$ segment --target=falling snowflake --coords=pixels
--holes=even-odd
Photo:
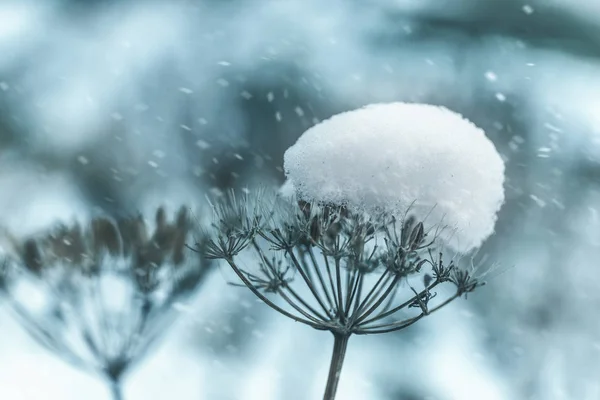
[[[524,5],[522,8],[523,12],[528,15],[530,15],[534,13],[534,10],[532,6],[530,5]]]
[[[486,79],[492,82],[493,82],[497,81],[498,77],[493,71],[487,71],[485,74]]]

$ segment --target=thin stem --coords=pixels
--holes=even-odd
[[[323,291],[327,301],[330,308],[333,308],[333,303],[328,292],[327,287],[326,285],[313,251],[311,247],[310,248],[309,246],[307,251],[320,283],[321,287]]]
[[[117,379],[110,379],[110,387],[112,398],[114,400],[123,400],[122,390],[122,386],[119,380]]]
[[[256,296],[266,304],[275,310],[284,315],[298,322],[300,322],[319,330],[323,330],[323,327],[319,325],[308,320],[302,318],[290,313],[278,306],[268,299],[257,290],[254,286],[246,277],[233,261],[232,259],[226,259],[226,261],[232,268],[237,275],[252,292]]]
[[[327,307],[323,302],[320,295],[317,291],[315,286],[312,281],[307,275],[306,272],[294,254],[293,249],[289,249],[287,252],[290,257],[291,261],[292,261],[311,292],[326,315],[329,315],[329,311]]]
[[[435,312],[446,306],[460,296],[457,292],[456,294],[452,296],[440,304],[435,307],[431,309],[426,313],[423,312],[417,316],[409,319],[388,324],[384,324],[370,327],[366,327],[359,329],[355,330],[354,333],[359,334],[378,334],[391,332],[403,329],[413,324],[422,318]]]
[[[345,315],[349,316],[350,315],[350,311],[357,289],[358,289],[359,275],[363,275],[361,273],[356,270],[352,270],[352,275],[351,282],[348,288],[348,297],[346,302]]]
[[[335,256],[334,260],[335,262],[337,290],[338,300],[338,317],[345,321],[344,307],[344,303],[341,284],[341,274],[340,257]]]
[[[301,314],[311,321],[312,321],[316,324],[323,323],[325,323],[317,318],[306,311],[299,306],[288,296],[280,289],[277,293],[292,307]],[[305,304],[306,303],[301,300],[303,299],[298,298],[301,302],[301,303]]]
[[[64,335],[57,335],[43,327],[33,316],[15,300],[9,292],[5,298],[10,306],[11,310],[22,326],[38,343],[59,356],[72,365],[86,369],[88,368],[87,363],[78,355],[74,352],[63,342]]]
[[[269,261],[264,253],[254,239],[252,242],[255,249],[259,256],[269,269],[271,274],[273,275],[268,278],[276,278],[278,275],[277,271],[274,265]],[[288,285],[284,286],[291,294],[295,298],[309,310],[317,318],[324,321],[328,318],[324,316],[318,312],[307,303]],[[315,322],[319,322],[313,317],[309,317],[305,312],[301,310],[289,300],[289,298],[283,295],[281,290],[277,291],[288,303],[302,314]],[[269,271],[265,271],[265,273],[269,272]]]
[[[329,261],[327,256],[325,253],[321,253],[323,254],[323,258],[325,262],[326,268],[328,275],[331,290],[331,294],[334,302],[336,314],[339,307],[339,303],[336,295],[336,291],[335,286],[332,275]]]
[[[370,316],[386,299],[393,290],[398,283],[400,279],[397,275],[393,280],[390,285],[373,306],[366,311],[358,318],[357,323],[360,323]]]
[[[367,307],[370,300],[374,293],[382,282],[387,278],[389,271],[390,270],[385,270],[380,276],[376,283],[372,287],[371,289],[366,296],[360,303],[358,306],[357,311],[355,307],[354,315],[358,315],[363,312],[363,309]],[[359,295],[357,298],[357,302],[361,300]]]
[[[288,285],[284,288],[284,290],[288,290],[291,295],[299,302],[311,312],[315,316],[312,318],[315,318],[321,321],[327,321],[328,317],[323,316],[322,314],[317,311],[312,307],[305,300],[304,301],[300,295],[298,295],[296,291]],[[278,293],[282,294],[283,290],[279,289]]]
[[[347,348],[349,337],[347,334],[338,334],[334,333],[334,346],[328,377],[326,388],[323,400],[334,400],[336,395],[338,385]]]
[[[417,294],[410,299],[399,305],[390,310],[384,312],[378,315],[363,322],[363,324],[369,324],[378,320],[380,320],[397,312],[415,302],[417,299],[422,298],[423,295],[434,288],[441,283],[440,281],[436,281],[428,287]]]
[[[357,288],[357,292],[354,298],[354,305],[352,313],[351,319],[354,320],[356,315],[357,315],[357,312],[362,294],[363,282],[364,278],[364,274],[360,274],[359,276]]]

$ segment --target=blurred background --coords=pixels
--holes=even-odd
[[[260,185],[279,185],[283,182],[282,153],[309,127],[333,114],[374,102],[407,101],[444,105],[466,116],[486,131],[507,163],[506,199],[494,234],[480,250],[502,270],[483,289],[406,330],[393,334],[352,338],[340,385],[339,400],[600,399],[600,220],[600,2],[593,0],[204,0],[187,1],[81,0],[2,0],[0,10],[0,224],[23,237],[60,221],[68,221],[102,213],[121,215],[162,205],[202,204],[205,194]],[[321,398],[333,340],[329,335],[300,326],[260,305],[246,289],[227,287],[225,270],[216,269],[190,304],[178,304],[179,320],[160,345],[126,381],[125,399],[234,400],[300,400]],[[71,368],[32,341],[3,308],[0,312],[0,399],[12,400],[110,398],[101,380]]]

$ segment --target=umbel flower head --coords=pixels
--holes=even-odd
[[[409,214],[400,219],[386,212],[368,213],[354,211],[342,206],[293,202],[280,196],[262,194],[259,196],[245,195],[238,197],[232,194],[213,203],[216,213],[211,238],[204,247],[206,257],[224,260],[251,291],[271,308],[288,317],[318,330],[330,331],[336,337],[336,348],[325,399],[333,399],[341,360],[349,337],[354,334],[360,335],[386,333],[406,328],[443,307],[459,297],[468,294],[484,283],[467,270],[460,269],[453,260],[445,260],[435,243],[436,231],[425,231],[424,224]]]
[[[452,284],[451,300],[472,291],[483,283],[467,271],[459,269],[453,261],[446,262],[440,253],[435,251],[435,231],[426,231],[423,223],[406,214],[401,220],[386,212],[372,213],[360,213],[341,206],[311,204],[303,201],[295,203],[280,196],[266,194],[237,196],[233,193],[218,202],[211,238],[204,247],[206,257],[227,261],[241,280],[260,298],[276,310],[293,319],[320,330],[328,330],[339,335],[380,333],[402,329],[439,308],[431,300],[437,295],[431,290],[445,283]],[[383,320],[414,307],[421,311],[416,318],[383,324]],[[408,290],[409,300],[396,304],[401,286]],[[281,299],[270,300],[271,294]]]
[[[46,234],[20,242],[12,240],[12,254],[4,260],[5,280],[2,288],[8,302],[25,329],[42,344],[72,364],[104,375],[111,382],[115,398],[120,398],[120,381],[125,373],[148,349],[165,330],[175,315],[173,304],[184,299],[196,289],[207,271],[205,263],[198,254],[187,251],[185,244],[190,238],[192,227],[185,208],[180,209],[173,222],[168,220],[165,210],[161,207],[156,213],[152,228],[141,216],[115,220],[103,217],[93,219],[88,226],[75,225],[56,227]]]
[[[338,115],[311,128],[285,154],[284,164],[288,181],[282,191],[287,196],[227,196],[214,204],[215,216],[212,235],[204,249],[207,257],[226,261],[244,284],[267,305],[286,316],[316,329],[331,331],[335,337],[334,348],[324,399],[334,400],[348,340],[352,334],[378,334],[404,329],[483,284],[477,276],[444,258],[441,251],[445,245],[463,253],[478,247],[493,231],[497,213],[503,201],[504,164],[492,144],[481,130],[455,113],[441,107],[393,103],[374,105]],[[443,225],[450,226],[452,232],[442,229]]]

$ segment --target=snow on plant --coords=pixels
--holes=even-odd
[[[355,209],[383,209],[397,215],[403,215],[409,207],[416,218],[432,225],[446,225],[441,235],[452,248],[465,251],[475,248],[493,232],[497,213],[503,201],[504,164],[493,144],[481,129],[459,115],[445,108],[423,104],[389,103],[371,105],[360,109],[336,115],[306,131],[284,155],[284,170],[302,200],[346,205]]]
[[[215,217],[204,252],[207,258],[224,260],[256,296],[279,313],[313,328],[334,333],[334,347],[324,400],[334,400],[349,338],[353,335],[386,333],[406,328],[483,284],[480,278],[445,258],[441,251],[446,244],[463,251],[473,249],[492,233],[497,212],[503,200],[503,164],[494,147],[481,130],[447,109],[430,106],[395,103],[372,106],[338,115],[308,130],[285,154],[285,170],[290,180],[279,195],[251,194],[238,197],[233,193],[212,203]],[[440,229],[428,228],[439,224],[438,218],[458,228],[453,235],[440,233]]]
[[[9,253],[2,265],[3,276],[0,282],[0,293],[4,294],[8,304],[21,324],[36,340],[72,365],[103,376],[109,381],[114,400],[122,400],[121,383],[125,376],[170,325],[175,313],[172,306],[194,292],[206,274],[207,268],[201,257],[187,251],[185,244],[189,237],[192,227],[185,208],[181,208],[175,221],[168,221],[165,209],[158,208],[153,231],[141,216],[114,220],[102,217],[92,220],[89,226],[58,226],[45,235],[30,238],[22,242],[6,235]]]

